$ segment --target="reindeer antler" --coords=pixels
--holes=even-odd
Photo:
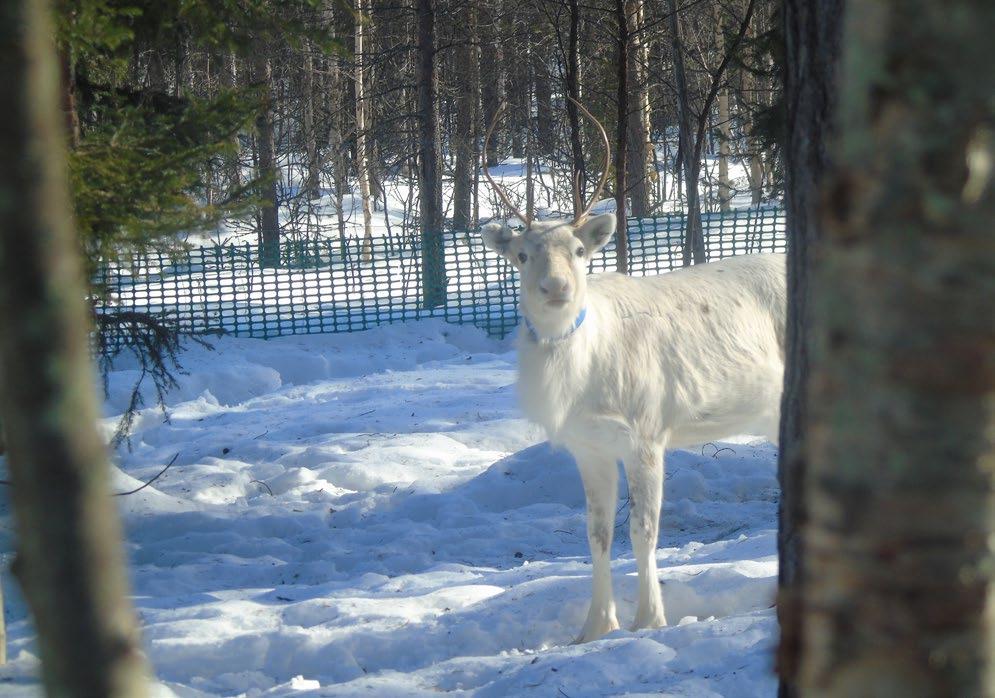
[[[487,156],[490,138],[495,127],[506,107],[508,103],[502,102],[496,111],[487,131],[484,142],[482,166],[483,174],[504,204],[512,211],[514,215],[524,223],[526,228],[530,227],[531,223],[531,219],[521,213],[512,203],[503,188],[498,185],[490,175],[487,166]]]
[[[609,174],[609,165],[611,157],[611,150],[609,138],[602,124],[581,104],[571,96],[566,96],[587,117],[596,125],[603,139],[605,150],[605,158],[599,183],[589,204],[579,213],[575,217],[572,224],[576,225],[586,219],[591,209],[598,200],[605,187]],[[575,207],[579,209],[582,200],[579,188],[579,172],[574,181],[574,193]]]

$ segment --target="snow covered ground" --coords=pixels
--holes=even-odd
[[[193,347],[182,358],[188,373],[168,399],[169,423],[153,408],[141,414],[131,448],[119,452],[114,488],[132,490],[176,457],[175,463],[156,483],[137,494],[117,499],[125,520],[135,599],[161,696],[302,696],[361,695],[586,696],[608,695],[757,696],[773,694],[776,484],[774,447],[747,436],[693,450],[668,452],[665,506],[660,541],[660,577],[670,626],[656,631],[616,632],[593,644],[571,646],[587,612],[590,572],[581,484],[568,454],[551,449],[538,430],[521,420],[514,398],[514,354],[509,340],[491,340],[478,330],[426,320],[350,334],[216,340],[214,351]],[[11,663],[0,669],[0,695],[37,696],[37,651],[23,601],[8,573],[4,574]],[[623,506],[618,514],[613,563],[620,622],[631,623],[636,601],[636,573]],[[124,361],[112,374],[103,427],[109,435],[137,372]],[[7,492],[0,492],[0,551],[5,568],[12,558],[14,539]]]

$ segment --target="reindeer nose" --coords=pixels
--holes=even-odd
[[[540,289],[545,294],[560,297],[568,296],[570,292],[570,283],[567,278],[558,276],[551,276],[544,279],[540,284]]]

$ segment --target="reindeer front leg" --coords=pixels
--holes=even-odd
[[[630,496],[630,535],[637,562],[639,590],[639,600],[633,630],[666,626],[664,607],[657,574],[656,555],[660,512],[662,503],[664,466],[662,447],[644,445],[624,461]]]
[[[592,557],[593,577],[592,599],[587,620],[575,643],[589,642],[619,628],[613,596],[610,562],[617,494],[618,469],[614,462],[583,455],[574,454],[582,477],[587,503],[587,533]]]

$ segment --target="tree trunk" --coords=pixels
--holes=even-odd
[[[722,89],[717,98],[717,114],[718,122],[717,129],[719,134],[718,153],[718,191],[720,212],[730,212],[732,193],[729,176],[730,144],[731,135],[730,120],[729,97],[728,90]]]
[[[717,94],[717,130],[719,140],[718,147],[718,188],[719,208],[722,213],[730,211],[731,190],[729,176],[730,143],[731,135],[729,89],[724,85]],[[717,47],[719,55],[725,55],[725,46],[723,20],[721,8],[716,4],[715,10]]]
[[[681,21],[678,11],[677,0],[669,0],[672,47],[678,111],[679,155],[686,192],[686,228],[683,255],[683,265],[688,267],[692,263],[705,263],[706,257],[701,217],[698,184],[700,168],[700,160],[694,146],[695,121],[690,110],[690,101],[684,59],[684,48],[681,30]]]
[[[762,155],[758,152],[753,152],[749,158],[749,178],[751,186],[751,202],[753,206],[758,206],[762,203],[764,188],[764,179]],[[756,143],[752,147],[759,147]]]
[[[812,324],[807,438],[809,515],[805,540],[805,618],[800,683],[802,694],[826,696],[978,696],[995,694],[992,599],[993,473],[995,466],[995,243],[995,190],[992,183],[995,63],[995,4],[970,0],[881,0],[847,5],[839,115],[840,142],[823,200],[824,237],[812,279]]]
[[[647,42],[642,33],[644,12],[642,0],[626,0],[626,15],[628,26],[629,48],[627,53],[629,93],[633,96],[627,114],[629,132],[627,138],[628,153],[626,157],[628,193],[632,216],[638,218],[647,217],[651,207],[652,179],[650,175],[654,160],[650,138],[650,108],[647,66],[649,60]]]
[[[544,51],[534,50],[532,54],[532,71],[534,80],[536,107],[536,126],[538,153],[545,158],[551,157],[554,153],[556,148],[556,134],[555,129],[557,117],[553,115],[552,90],[547,57]]]
[[[510,126],[511,156],[519,160],[525,158],[526,152],[527,131],[529,124],[530,108],[528,71],[531,59],[527,35],[529,33],[526,29],[522,34],[518,51],[509,56],[504,56],[507,60],[508,88],[507,98],[509,105],[506,117]]]
[[[505,98],[505,75],[503,69],[503,49],[498,24],[500,13],[485,3],[482,7],[484,12],[484,20],[481,32],[483,43],[489,50],[479,64],[481,84],[483,115],[484,124],[491,124],[498,109]],[[505,129],[503,124],[496,124],[489,145],[489,150],[485,155],[488,166],[492,167],[498,164],[505,140]]]
[[[473,174],[478,160],[477,147],[480,83],[478,71],[479,57],[479,40],[477,24],[477,7],[471,4],[462,11],[466,29],[466,35],[457,50],[457,63],[460,68],[457,79],[456,116],[456,131],[453,138],[455,154],[453,204],[453,230],[469,230],[473,222],[472,190],[474,182]]]
[[[59,58],[61,78],[61,105],[64,115],[68,146],[72,149],[78,148],[81,136],[79,114],[77,100],[77,90],[75,68],[70,49],[66,47],[59,51]]]
[[[364,49],[364,25],[366,21],[366,1],[356,0],[355,45],[355,70],[356,122],[356,166],[359,185],[363,218],[363,240],[361,254],[361,261],[368,263],[372,260],[373,233],[372,228],[372,213],[370,205],[370,181],[368,160],[367,131],[367,112],[368,108],[365,87],[364,65],[366,60]]]
[[[259,247],[259,259],[261,267],[278,267],[280,263],[280,229],[278,213],[277,172],[276,166],[272,101],[272,71],[267,49],[264,45],[256,45],[253,56],[254,82],[263,88],[263,104],[256,119],[257,137],[257,153],[258,173],[263,179],[259,217],[258,243]]]
[[[573,101],[567,100],[566,105],[569,127],[572,158],[571,181],[574,188],[574,216],[579,215],[582,209],[587,177],[583,151],[579,111]],[[566,92],[573,100],[582,101],[580,66],[579,43],[580,8],[578,0],[568,0],[569,18],[568,45],[565,70]]]
[[[237,133],[232,139],[231,152],[225,155],[225,170],[228,175],[229,187],[236,188],[241,186],[240,143]],[[237,65],[235,53],[231,50],[227,50],[224,55],[224,63],[221,73],[222,84],[226,90],[235,90],[238,84]]]
[[[108,490],[108,457],[95,425],[98,415],[89,349],[86,295],[71,212],[62,121],[59,106],[59,75],[48,3],[37,0],[22,0],[0,4],[0,77],[11,99],[0,115],[0,148],[7,166],[0,168],[0,351],[0,407],[9,447],[8,457],[19,550],[14,567],[34,618],[42,662],[42,677],[48,696],[145,697],[147,677],[126,578],[120,524]]]
[[[433,0],[417,0],[418,26],[418,73],[417,78],[419,129],[419,196],[421,223],[423,302],[425,307],[436,307],[444,304],[446,292],[443,240],[443,219],[440,164],[441,156],[441,146],[439,130],[438,79],[436,67],[435,9]]]
[[[781,682],[780,697],[798,696],[797,673],[802,632],[803,550],[802,532],[806,518],[803,486],[807,467],[804,444],[808,392],[810,305],[809,280],[815,253],[822,234],[818,218],[819,186],[830,166],[828,150],[833,131],[844,0],[787,0],[784,6],[786,135],[785,146],[786,192],[785,197],[788,237],[788,308],[786,332],[786,366],[781,408],[778,474],[781,491],[778,540],[779,566],[778,616],[781,633],[777,664]]]
[[[313,200],[320,197],[320,167],[315,120],[315,111],[316,87],[315,82],[314,47],[307,43],[304,57],[303,134],[305,142],[305,150],[307,173],[304,189],[308,200]]]
[[[629,90],[628,80],[629,74],[629,53],[630,49],[629,22],[626,11],[626,0],[616,0],[615,9],[617,53],[616,66],[616,101],[617,105],[615,158],[616,192],[615,191],[617,225],[616,230],[616,272],[623,274],[628,274],[628,250],[626,197],[627,193],[626,180],[628,146],[627,141],[628,134]]]

